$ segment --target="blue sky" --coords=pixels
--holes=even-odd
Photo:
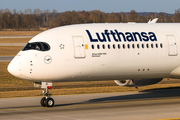
[[[132,10],[134,10],[138,12],[159,12],[174,13],[176,9],[180,8],[180,0],[0,0],[0,9],[3,9],[8,8],[11,10],[13,9],[25,11],[23,10],[28,9],[34,9],[38,8],[42,10],[44,10],[48,9],[51,11],[54,9],[58,11],[59,12],[69,11],[76,10],[76,11],[83,10],[87,11],[96,10],[101,10],[101,11],[110,13],[113,12],[128,12]]]

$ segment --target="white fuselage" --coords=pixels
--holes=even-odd
[[[43,32],[32,38],[28,43],[34,43],[43,42],[49,44],[50,49],[46,51],[42,51],[34,49],[20,51],[11,62],[8,67],[8,71],[15,76],[24,79],[36,82],[49,82],[80,81],[103,80],[114,80],[135,79],[158,78],[171,77],[180,78],[180,55],[179,57],[180,49],[180,24],[146,24],[148,23],[143,24],[133,23],[129,24],[113,23],[103,23],[101,24],[86,24],[65,26],[52,29]]]

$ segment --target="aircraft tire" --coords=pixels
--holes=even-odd
[[[54,105],[54,100],[51,98],[47,98],[45,101],[45,106],[48,107],[53,107]]]
[[[41,104],[41,106],[46,107],[45,103],[46,97],[43,97],[40,102]]]

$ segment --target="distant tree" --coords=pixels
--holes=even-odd
[[[11,21],[12,21],[13,29],[18,30],[19,30],[19,15],[17,14],[16,9],[13,9],[13,15]]]
[[[106,19],[104,21],[108,23],[116,23],[120,22],[120,17],[118,13],[112,13],[108,14],[105,14],[107,15],[103,14],[103,19]],[[104,18],[104,16],[105,16],[105,17]]]
[[[153,19],[158,17],[157,14],[158,13],[151,13],[149,19],[153,20]]]
[[[43,11],[45,12],[42,14],[44,14],[43,19],[43,25],[47,27],[49,23],[49,18],[50,10],[48,9]]]
[[[158,16],[158,22],[163,23],[165,22],[165,14],[161,12],[160,12]]]
[[[171,19],[173,23],[174,22],[175,23],[180,22],[180,9],[176,9],[178,10],[175,10],[175,12],[172,17]]]
[[[158,22],[162,23],[177,22],[175,23],[180,22],[180,9],[175,10],[175,12],[172,16],[165,13],[149,13],[145,14],[143,13],[139,14],[134,10],[132,10],[128,13],[121,12],[119,13],[105,13],[99,10],[87,11],[68,11],[60,13],[57,13],[56,9],[51,12],[49,9],[43,11],[39,9],[27,9],[22,12],[22,10],[18,11],[15,9],[12,10],[12,13],[10,9],[0,9],[0,30],[12,29],[17,30],[29,30],[33,29],[34,30],[39,30],[41,26],[42,27],[50,28],[58,26],[69,25],[73,24],[90,23],[106,23],[104,22],[111,23],[119,23],[134,22],[147,23],[150,19],[159,18]]]
[[[125,23],[123,22],[127,22],[127,17],[125,13],[124,12],[120,12],[120,18],[121,18],[120,22]]]
[[[137,22],[142,23],[147,23],[147,19],[148,15],[144,16],[145,15],[141,15],[139,18],[139,21]]]
[[[0,30],[4,29],[3,28],[3,22],[4,24],[3,19],[3,14],[4,10],[2,9],[0,9]]]
[[[94,23],[100,23],[105,22],[102,18],[104,17],[102,17],[104,13],[99,10],[92,10],[94,11],[90,11],[89,22]]]
[[[135,10],[131,10],[129,14],[128,15],[128,22],[137,22],[138,20],[138,16]]]
[[[11,28],[12,27],[11,24],[10,18],[12,15],[11,11],[10,10],[6,8],[3,14],[3,18],[1,19],[3,19],[4,29]]]

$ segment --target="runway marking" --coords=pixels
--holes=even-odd
[[[180,100],[180,98],[178,99],[170,99],[156,100],[151,100],[137,101],[122,102],[105,103],[100,103],[92,104],[94,103],[90,104],[92,103],[87,104],[85,103],[86,104],[81,103],[83,104],[74,105],[60,106],[55,106],[55,108],[60,107],[64,108],[62,107],[68,107],[81,106],[85,106],[100,105],[106,105],[119,104],[136,103],[147,102],[148,103],[152,102],[167,101],[171,101]],[[18,110],[24,110],[39,109],[45,109],[48,107],[34,107],[30,108],[18,108],[10,109],[12,108],[8,109],[4,109],[0,110],[1,111],[8,111],[15,110],[13,111]],[[171,119],[173,120],[177,120],[180,118],[173,118],[175,119]],[[172,120],[170,119],[159,119],[162,120]]]

